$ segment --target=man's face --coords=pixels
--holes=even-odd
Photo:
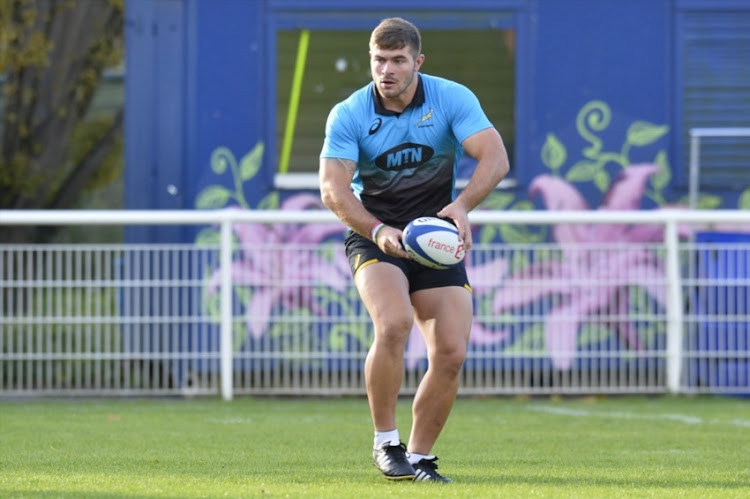
[[[412,84],[424,58],[422,53],[415,59],[409,47],[393,50],[385,50],[373,45],[370,51],[370,62],[372,78],[381,96],[388,99],[395,99],[400,97]]]

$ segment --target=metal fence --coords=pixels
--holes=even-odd
[[[329,213],[318,211],[225,211],[205,212],[26,212],[0,211],[0,225],[158,225],[215,227],[216,238],[181,244],[38,245],[0,244],[0,396],[92,395],[182,395],[219,394],[228,400],[237,394],[278,394],[301,395],[364,394],[363,362],[373,334],[370,321],[353,285],[340,239],[343,230]],[[477,231],[512,226],[567,227],[582,234],[600,234],[576,243],[476,244],[466,259],[474,294],[475,320],[460,389],[461,394],[750,393],[748,378],[750,327],[750,238],[738,233],[700,232],[702,226],[729,223],[750,228],[750,212],[735,211],[539,212],[476,212],[470,217]],[[413,393],[427,366],[423,341],[415,328],[407,345],[403,394]],[[640,242],[626,235],[647,227],[657,242]]]

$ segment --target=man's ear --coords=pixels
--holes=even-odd
[[[425,59],[425,58],[424,54],[419,54],[415,60],[415,72],[418,72],[422,65]]]

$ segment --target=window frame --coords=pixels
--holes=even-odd
[[[727,191],[738,190],[738,186],[730,182],[716,182],[702,183],[701,179],[710,169],[706,169],[704,164],[701,172],[691,172],[690,157],[691,131],[686,122],[685,101],[688,93],[686,89],[690,83],[683,78],[687,62],[687,57],[685,49],[689,32],[689,16],[694,14],[719,13],[738,11],[750,13],[750,7],[742,0],[677,0],[673,14],[673,46],[672,50],[674,65],[672,73],[673,81],[673,121],[675,133],[672,134],[672,152],[671,157],[675,158],[674,165],[681,165],[673,168],[674,186],[680,190],[687,189],[693,204],[693,199],[701,189],[715,191]],[[733,125],[728,125],[720,128],[738,128]],[[704,147],[707,139],[700,139]],[[693,178],[695,173],[698,173],[698,178]],[[693,127],[704,129],[708,127]],[[697,161],[702,162],[700,156]]]
[[[317,190],[319,186],[317,173],[305,173],[295,172],[279,173],[277,158],[277,120],[285,120],[286,116],[278,116],[276,112],[277,92],[276,58],[277,50],[277,32],[282,31],[300,31],[304,29],[312,31],[361,30],[367,34],[383,18],[393,16],[392,12],[375,10],[369,11],[351,10],[323,11],[309,10],[303,11],[292,10],[268,13],[266,39],[266,93],[268,97],[265,118],[266,154],[274,165],[273,186],[279,190]],[[414,10],[400,14],[414,22],[421,30],[460,29],[513,29],[516,35],[514,125],[515,129],[514,146],[514,157],[509,159],[516,164],[527,164],[528,134],[520,132],[528,129],[528,82],[528,46],[524,20],[526,14],[517,1],[510,1],[505,5],[501,2],[490,9],[475,9],[457,10],[454,5],[452,9]],[[514,177],[502,180],[497,189],[513,189],[527,180],[522,169],[517,168]],[[461,190],[469,181],[465,179],[458,179],[456,187]]]

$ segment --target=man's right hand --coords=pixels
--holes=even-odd
[[[375,242],[382,251],[389,255],[401,258],[411,258],[405,250],[402,243],[403,232],[395,227],[386,226],[378,232]]]

